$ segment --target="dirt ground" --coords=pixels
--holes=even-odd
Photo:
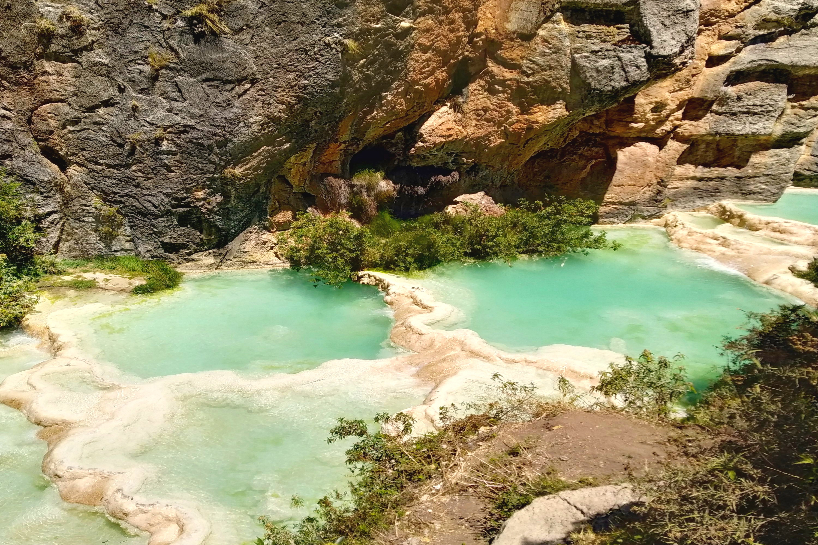
[[[495,436],[487,438],[472,450],[461,453],[455,465],[447,471],[444,479],[427,485],[419,492],[419,498],[379,541],[391,545],[484,545],[489,541],[481,533],[481,527],[490,506],[483,492],[493,485],[485,479],[486,469],[493,470],[498,456],[513,451],[515,458],[513,465],[503,465],[503,471],[513,471],[523,475],[538,475],[553,470],[561,479],[602,484],[622,482],[658,466],[678,453],[673,437],[678,437],[677,430],[636,419],[618,413],[573,410],[527,423],[500,426]]]

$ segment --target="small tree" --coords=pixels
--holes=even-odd
[[[279,250],[295,270],[310,269],[314,274],[315,283],[322,282],[331,285],[338,285],[349,280],[354,274],[365,267],[365,257],[371,244],[371,236],[368,230],[361,228],[351,221],[347,213],[338,213],[325,218],[310,214],[301,214],[286,234]]]
[[[673,406],[677,403],[693,388],[686,379],[684,368],[680,364],[683,359],[680,355],[671,360],[662,356],[655,358],[651,352],[646,350],[635,360],[627,356],[623,364],[612,363],[607,371],[601,372],[599,383],[593,390],[619,402],[624,410],[643,416],[665,418],[669,416]]]
[[[5,170],[0,170],[0,253],[4,254],[8,263],[14,267],[25,268],[32,266],[34,262],[36,247],[39,237],[35,230],[35,226],[29,219],[30,213],[23,200],[20,190],[20,185],[6,174]]]
[[[29,219],[29,211],[24,202],[19,189],[19,184],[9,177],[4,170],[0,170],[0,329],[17,325],[36,303],[37,298],[30,293],[33,288],[31,277],[37,274],[35,250],[39,236],[35,231],[34,225]]]

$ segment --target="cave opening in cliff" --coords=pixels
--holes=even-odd
[[[396,156],[382,145],[373,145],[364,148],[353,156],[349,165],[349,170],[350,176],[365,170],[385,172],[394,166]]]

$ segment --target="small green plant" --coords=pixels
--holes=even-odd
[[[651,352],[646,350],[635,360],[627,356],[623,364],[612,363],[607,371],[601,373],[598,385],[592,389],[608,398],[614,399],[616,404],[624,410],[641,416],[661,418],[669,417],[674,406],[687,394],[692,391],[692,386],[686,379],[686,373],[682,365],[683,357],[679,355],[672,360],[662,356],[655,358]]]
[[[193,28],[194,33],[201,34],[227,35],[232,34],[231,29],[222,21],[222,17],[224,8],[231,0],[208,0],[181,12],[181,16],[187,19]]]
[[[234,183],[239,183],[243,182],[247,180],[247,176],[239,170],[231,168],[223,170],[223,176],[228,180]]]
[[[135,150],[139,148],[144,138],[143,132],[136,132],[138,133],[133,133],[126,136],[126,140],[131,149]]]
[[[344,39],[342,43],[343,43],[344,49],[347,53],[353,56],[358,56],[363,53],[363,49],[359,42],[353,39]]]
[[[167,67],[176,61],[176,57],[170,52],[157,47],[151,46],[148,50],[147,56],[148,64],[155,73]]]
[[[121,231],[124,226],[124,219],[116,207],[107,205],[98,198],[93,201],[95,212],[94,217],[96,221],[98,232],[102,241],[107,244],[111,244],[121,233]]]
[[[790,270],[794,276],[808,281],[812,283],[813,285],[818,286],[818,258],[814,258],[808,265],[806,270],[801,270],[791,267]]]

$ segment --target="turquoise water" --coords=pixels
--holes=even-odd
[[[806,191],[798,189],[792,189],[786,191],[775,204],[755,204],[735,203],[738,207],[748,212],[759,215],[793,220],[811,224],[818,225],[818,191]]]
[[[96,440],[84,448],[82,464],[114,470],[146,467],[150,477],[138,494],[142,498],[192,506],[206,517],[213,529],[207,545],[250,543],[262,533],[257,517],[265,514],[277,520],[289,520],[309,514],[309,509],[292,509],[291,495],[299,495],[311,511],[318,499],[335,488],[344,488],[347,472],[343,453],[345,445],[327,445],[326,438],[337,417],[370,417],[381,411],[396,412],[421,403],[427,392],[412,376],[365,361],[339,361],[320,367],[325,361],[342,359],[369,360],[392,356],[398,351],[387,341],[392,324],[391,312],[375,288],[351,284],[339,289],[313,286],[307,276],[289,271],[222,273],[187,279],[178,292],[101,313],[88,320],[85,314],[74,317],[84,351],[134,377],[148,378],[189,373],[191,384],[172,388],[179,396],[160,433],[147,436],[126,432],[123,437]],[[76,375],[66,374],[48,379],[72,391],[88,391],[89,385]],[[215,370],[236,370],[251,381],[244,383],[228,374],[197,378],[195,374]]]
[[[198,401],[189,404],[173,426],[152,446],[134,457],[138,461],[157,468],[156,476],[145,485],[141,494],[195,504],[212,525],[212,534],[206,545],[249,543],[263,533],[257,517],[263,514],[280,521],[299,519],[314,509],[317,500],[335,489],[344,489],[348,472],[342,455],[348,444],[326,444],[326,438],[338,417],[369,418],[380,411],[397,412],[422,402],[423,394],[407,383],[402,384],[358,378],[342,379],[331,387],[317,390],[309,387],[283,390],[275,393],[274,400],[246,399],[221,404]],[[304,508],[294,510],[290,500],[295,494],[305,502]]]
[[[427,391],[409,374],[385,364],[355,361],[322,362],[343,358],[372,359],[395,354],[387,339],[393,319],[380,294],[372,288],[349,284],[340,290],[314,287],[302,274],[282,272],[228,273],[187,279],[179,291],[94,315],[79,314],[76,325],[83,350],[138,379],[192,373],[183,381],[173,377],[171,415],[157,430],[144,434],[126,427],[122,436],[103,438],[86,446],[81,463],[114,470],[139,466],[149,475],[139,497],[149,500],[161,499],[197,509],[214,529],[206,545],[247,544],[260,535],[259,514],[283,521],[306,515],[320,496],[344,485],[347,471],[342,459],[345,445],[327,445],[325,438],[337,417],[369,417],[380,411],[394,412],[421,403]],[[440,298],[462,309],[459,319],[439,327],[469,327],[493,343],[515,351],[558,343],[611,349],[636,356],[645,347],[662,354],[686,353],[693,376],[702,382],[724,363],[716,348],[722,336],[739,334],[745,310],[766,311],[789,300],[728,271],[719,269],[711,260],[673,248],[661,230],[625,229],[610,232],[625,245],[619,252],[604,251],[558,259],[521,261],[515,264],[448,265],[429,272],[419,280]],[[38,469],[46,446],[35,438],[33,426],[11,409],[0,412],[0,462],[6,490],[0,490],[0,543],[35,545],[145,544],[146,539],[131,536],[93,510],[63,504]],[[80,396],[95,394],[99,386],[82,373],[53,374],[46,380]],[[24,350],[0,355],[1,377],[23,369],[45,357]],[[209,370],[236,370],[249,380],[243,382],[231,374],[194,375]],[[297,509],[289,505],[292,494],[302,497],[307,507]]]
[[[438,298],[461,309],[460,319],[440,326],[451,329],[461,327],[474,330],[491,343],[513,350],[522,350],[550,344],[569,344],[605,349],[636,356],[646,349],[664,355],[685,354],[690,375],[700,383],[714,376],[725,362],[718,349],[723,337],[740,335],[746,311],[767,311],[792,300],[754,284],[742,276],[719,270],[712,260],[672,247],[663,231],[650,229],[610,230],[609,236],[625,245],[620,251],[593,251],[588,256],[576,255],[563,258],[519,261],[511,267],[501,263],[444,266],[427,275],[423,282]]]
[[[42,459],[46,451],[46,444],[35,436],[37,427],[31,424],[16,410],[0,405],[0,507],[0,543],[11,545],[133,545],[145,543],[146,539],[129,535],[121,527],[94,510],[63,503],[56,490],[41,472]],[[34,341],[17,333],[0,335],[0,381],[46,359],[47,355],[36,350]]]
[[[376,288],[349,284],[340,289],[323,286],[315,288],[304,275],[289,271],[228,273],[187,279],[178,291],[95,317],[81,338],[82,347],[97,359],[113,363],[124,372],[144,378],[213,370],[242,370],[250,372],[295,372],[312,368],[327,360],[342,358],[373,359],[393,354],[388,339],[392,321],[388,308]]]

